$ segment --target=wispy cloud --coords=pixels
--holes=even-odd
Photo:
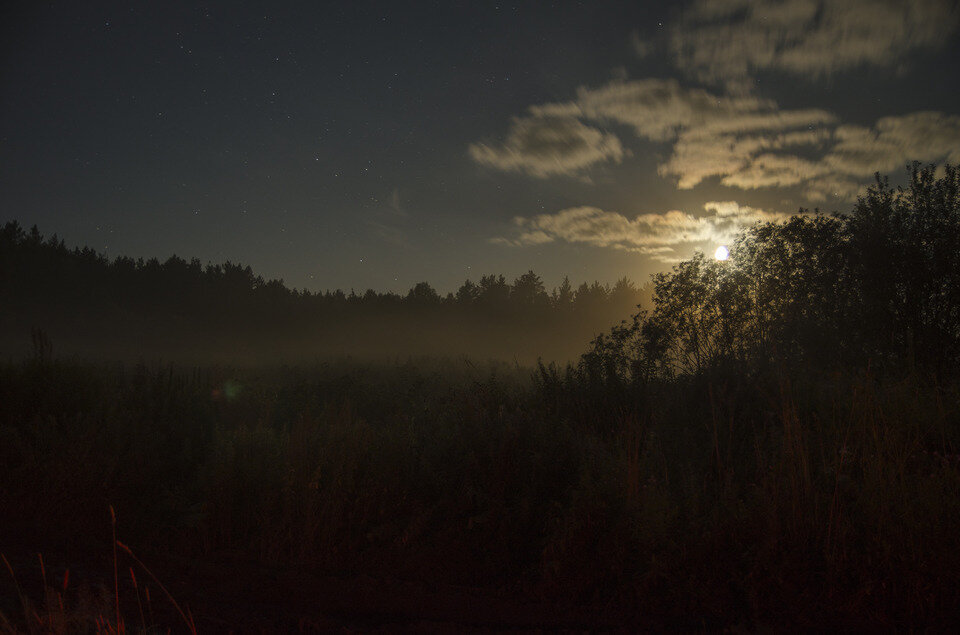
[[[801,185],[808,200],[817,201],[833,198],[851,200],[861,193],[872,175],[877,172],[887,173],[902,167],[907,160],[918,160],[923,162],[960,161],[960,116],[934,112],[920,112],[897,117],[884,117],[871,127],[843,125],[827,131],[818,144],[821,151],[808,159],[791,153],[774,154],[767,152],[755,154],[737,169],[725,171],[721,183],[743,189],[752,189]]]
[[[405,247],[409,246],[407,235],[405,231],[395,226],[387,224],[374,220],[369,220],[365,223],[377,237],[384,242],[398,246]]]
[[[777,222],[789,219],[792,214],[768,211],[750,206],[742,205],[735,201],[711,201],[704,204],[704,210],[712,214],[718,219],[730,219],[738,230],[758,222]]]
[[[761,71],[793,74],[812,80],[863,65],[881,66],[907,63],[906,55],[915,50],[942,46],[959,27],[960,9],[954,0],[696,0],[661,41],[645,41],[635,32],[631,39],[638,54],[647,56],[655,45],[667,43],[674,63],[687,77],[722,90],[686,86],[675,78],[618,79],[596,87],[580,87],[571,100],[530,106],[523,116],[514,119],[503,143],[475,143],[468,148],[475,162],[503,170],[519,171],[541,178],[559,175],[583,178],[603,164],[618,163],[630,155],[620,129],[630,130],[637,140],[668,145],[666,158],[658,164],[658,175],[674,182],[679,189],[692,189],[710,180],[740,190],[791,188],[811,202],[853,200],[877,172],[891,172],[911,160],[960,162],[960,116],[936,112],[920,112],[881,118],[872,126],[844,124],[834,113],[818,108],[788,109],[753,93],[754,73]]]
[[[408,216],[408,215],[401,202],[401,196],[399,188],[394,188],[389,197],[387,203],[387,209],[393,214],[397,216],[404,217]]]
[[[960,116],[928,111],[880,119],[873,127],[843,125],[833,113],[820,109],[780,109],[774,101],[748,96],[722,96],[697,88],[684,88],[675,80],[650,79],[631,81],[615,81],[597,88],[580,88],[574,101],[531,106],[528,117],[516,119],[506,142],[496,148],[480,145],[471,146],[471,152],[477,161],[503,169],[522,170],[541,178],[555,174],[574,175],[605,160],[619,161],[627,154],[617,138],[579,122],[578,117],[591,121],[629,126],[639,138],[672,145],[671,155],[658,166],[659,175],[675,180],[679,189],[690,189],[711,178],[718,178],[721,184],[742,190],[798,187],[808,200],[816,202],[831,198],[850,201],[857,196],[873,173],[893,170],[910,160],[931,161],[960,161]]]
[[[595,164],[608,161],[619,162],[626,154],[619,139],[614,135],[584,124],[574,117],[548,114],[514,118],[505,142],[497,144],[476,143],[469,146],[469,152],[472,158],[479,163],[503,170],[524,172],[533,176],[543,178],[556,175],[577,176]]]
[[[684,131],[674,145],[672,156],[658,167],[659,175],[676,178],[679,189],[691,189],[707,178],[721,177],[723,184],[748,189],[760,187],[759,182],[750,182],[747,176],[760,156],[773,150],[804,148],[808,150],[815,150],[824,145],[832,135],[829,128],[823,127],[833,122],[833,118],[825,113],[810,113],[805,116],[783,119],[759,117],[763,122],[785,126],[792,126],[794,130],[778,131],[773,129],[758,131],[756,127],[743,131],[734,131],[722,126],[707,126]],[[767,178],[767,185],[789,185],[784,174],[778,182]],[[761,121],[749,122],[757,125]]]
[[[826,164],[852,176],[868,176],[877,171],[887,171],[898,168],[906,157],[930,161],[946,159],[952,162],[960,162],[960,116],[934,112],[918,112],[902,116],[881,118],[872,128],[848,125],[839,127],[836,131],[837,142],[825,159]]]
[[[491,242],[511,246],[540,245],[557,241],[637,252],[665,262],[675,262],[683,251],[703,243],[729,243],[740,230],[759,221],[782,220],[785,216],[729,201],[719,202],[714,201],[704,204],[705,215],[695,215],[677,210],[660,213],[641,214],[631,218],[620,213],[589,206],[571,207],[555,213],[514,218],[512,235],[494,238]]]
[[[730,92],[751,92],[753,71],[779,71],[815,79],[864,65],[886,66],[902,63],[904,56],[914,50],[942,46],[956,29],[960,16],[956,3],[950,0],[697,0],[670,33],[670,47],[677,67],[696,80],[715,85],[725,85]]]
[[[629,81],[615,81],[596,88],[580,87],[575,101],[534,106],[529,109],[533,115],[544,117],[554,115],[575,116],[597,121],[606,121],[631,126],[638,136],[656,141],[667,141],[675,138],[681,129],[724,120],[731,122],[746,114],[774,110],[774,102],[753,97],[728,97],[715,95],[699,88],[685,88],[675,79],[644,79]]]
[[[407,233],[402,226],[408,223],[409,214],[402,203],[400,189],[395,187],[385,199],[375,198],[370,199],[376,204],[375,209],[371,210],[370,217],[365,220],[366,224],[373,234],[386,243],[408,248],[409,244]]]

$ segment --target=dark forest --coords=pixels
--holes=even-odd
[[[28,232],[13,220],[0,229],[0,302],[4,303],[3,344],[7,354],[28,354],[32,349],[31,333],[37,331],[62,354],[78,354],[89,358],[130,360],[162,358],[168,361],[219,361],[238,364],[308,361],[336,355],[370,359],[424,355],[459,356],[512,360],[529,365],[538,358],[564,362],[574,360],[594,336],[620,321],[639,304],[649,302],[650,294],[624,277],[611,287],[595,282],[574,287],[567,278],[548,294],[540,277],[531,271],[510,282],[502,275],[484,275],[476,282],[467,279],[455,292],[441,296],[427,281],[417,284],[406,294],[342,291],[315,293],[286,288],[282,280],[265,280],[246,266],[230,263],[204,265],[197,259],[185,260],[174,255],[163,262],[125,257],[110,258],[89,248],[69,248],[55,236],[45,239],[34,225]]]

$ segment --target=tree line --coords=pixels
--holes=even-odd
[[[588,353],[581,360],[579,369],[599,380],[637,381],[697,374],[726,367],[737,370],[866,368],[884,373],[915,369],[940,375],[960,369],[960,171],[956,165],[908,165],[909,185],[893,188],[881,175],[848,213],[827,215],[818,211],[798,214],[787,221],[760,223],[741,233],[727,261],[713,261],[700,254],[653,278],[652,307],[595,339]]]
[[[69,248],[58,236],[44,237],[36,226],[26,230],[13,220],[0,227],[0,298],[8,327],[12,321],[21,332],[35,325],[54,332],[54,342],[90,334],[89,340],[117,340],[117,335],[138,322],[142,327],[127,340],[145,341],[158,338],[199,350],[189,338],[259,341],[276,345],[282,333],[292,346],[295,338],[307,349],[320,340],[365,340],[357,345],[372,351],[381,331],[393,332],[393,353],[466,353],[489,350],[496,356],[511,358],[510,346],[530,339],[522,356],[534,359],[533,341],[543,343],[545,357],[576,357],[575,346],[584,347],[590,339],[633,311],[650,294],[625,277],[610,286],[596,282],[574,286],[566,277],[560,286],[548,291],[539,275],[530,270],[510,282],[504,275],[483,275],[478,281],[466,280],[456,291],[442,295],[427,282],[419,282],[406,293],[342,290],[316,292],[287,287],[281,279],[265,279],[248,266],[228,262],[202,264],[198,258],[187,260],[175,255],[165,260],[107,256],[88,247]],[[408,338],[407,346],[397,346],[396,335]],[[350,354],[352,348],[343,344],[339,350]]]

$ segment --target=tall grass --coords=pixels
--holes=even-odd
[[[110,506],[113,582],[112,592],[101,581],[94,590],[87,581],[68,589],[70,582],[70,569],[65,569],[62,577],[49,577],[42,552],[37,554],[41,601],[37,602],[26,593],[6,555],[0,553],[0,558],[9,574],[20,610],[19,621],[10,618],[0,610],[0,633],[13,635],[22,632],[49,634],[66,634],[80,632],[91,632],[106,635],[134,632],[141,633],[158,632],[163,630],[155,620],[150,590],[152,584],[163,593],[181,620],[177,629],[197,635],[196,624],[188,609],[184,610],[152,571],[134,553],[129,547],[117,539],[116,511]],[[128,591],[135,597],[139,622],[128,622],[124,617],[122,610],[118,552],[122,551],[153,582],[141,585],[132,566],[128,567],[129,579],[123,578],[123,604],[132,604],[127,597]],[[148,608],[144,612],[144,600]],[[148,627],[147,614],[151,619]]]
[[[638,625],[667,624],[676,627],[950,627],[960,602],[960,390],[912,375],[881,380],[867,374],[820,377],[794,372],[763,378],[733,373],[706,374],[662,384],[600,386],[556,369],[529,370],[458,362],[379,365],[342,362],[305,368],[251,369],[96,366],[48,360],[0,366],[0,516],[0,552],[101,551],[110,528],[102,510],[116,507],[125,544],[144,556],[174,552],[212,561],[230,559],[317,571],[468,585],[538,597],[607,605]]]

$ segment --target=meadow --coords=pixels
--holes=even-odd
[[[307,367],[186,369],[160,365],[96,366],[69,361],[33,360],[0,368],[0,484],[4,551],[17,578],[38,579],[37,552],[43,555],[65,605],[44,605],[44,592],[35,588],[23,608],[11,576],[3,581],[7,626],[40,632],[58,623],[91,626],[99,615],[114,624],[110,506],[116,511],[118,537],[147,565],[177,559],[208,563],[225,578],[260,567],[334,576],[476,589],[497,596],[593,609],[620,626],[713,629],[728,627],[854,628],[949,627],[960,604],[960,479],[958,386],[933,384],[916,374],[883,381],[866,374],[813,379],[785,372],[776,378],[712,375],[638,390],[593,386],[575,374],[461,360],[375,364],[344,361]],[[202,631],[224,617],[215,589],[191,589],[187,575],[167,567]],[[59,589],[65,569],[88,562],[89,580],[73,579],[101,587],[101,603],[81,602],[73,586]],[[482,611],[463,613],[461,626],[512,627],[525,625]],[[127,573],[118,591],[128,629],[139,623]],[[121,552],[122,572],[139,566]],[[400,610],[381,619],[411,619]]]

